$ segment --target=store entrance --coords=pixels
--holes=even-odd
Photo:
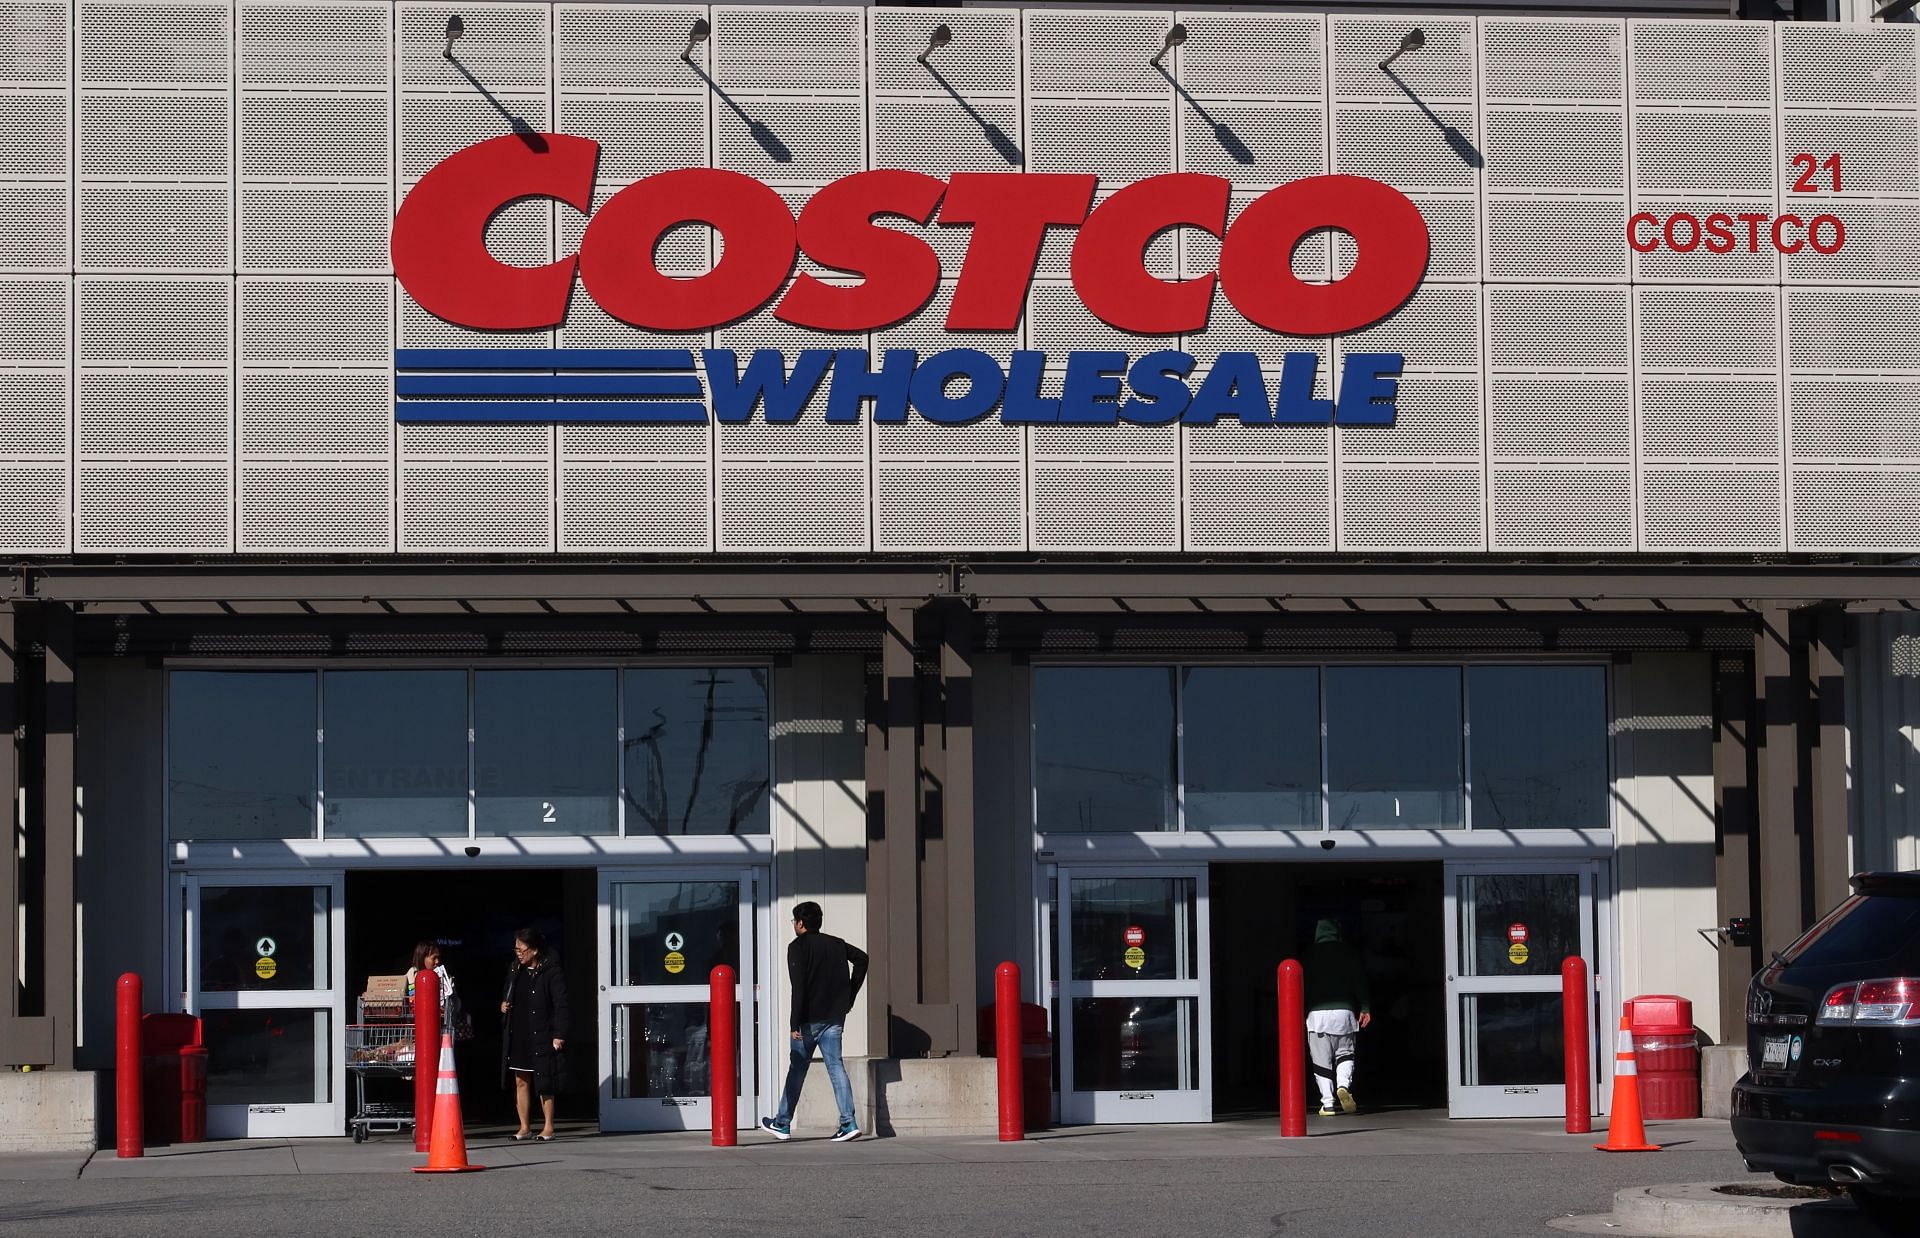
[[[498,1004],[513,961],[514,932],[527,926],[542,932],[559,957],[570,1002],[569,1079],[555,1106],[561,1123],[597,1120],[598,1092],[593,1064],[597,1061],[596,934],[594,908],[597,895],[595,870],[526,869],[478,872],[395,871],[351,872],[345,876],[347,1018],[356,1018],[355,1005],[370,976],[405,974],[417,941],[436,941],[474,1031],[473,1039],[455,1044],[463,1113],[470,1126],[514,1123],[513,1095],[500,1084],[502,1027]],[[411,1110],[410,1084],[369,1080],[369,1100],[375,1100],[376,1085],[407,1092],[399,1101]]]
[[[1448,1098],[1443,867],[1437,862],[1211,864],[1213,1111],[1215,1117],[1277,1113],[1277,965],[1309,949],[1319,920],[1333,919],[1364,956],[1374,1019],[1360,1038],[1354,1091],[1366,1110],[1445,1107]]]

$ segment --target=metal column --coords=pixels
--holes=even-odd
[[[75,758],[75,612],[69,604],[49,603],[42,605],[45,666],[39,716],[45,743],[41,801],[42,825],[39,852],[42,875],[42,977],[45,1015],[52,1021],[52,1066],[56,1069],[72,1069],[77,1031],[77,916],[75,875],[77,834]]]
[[[957,1039],[953,1051],[966,1055],[977,1055],[976,923],[973,723],[974,719],[972,610],[962,605],[950,606],[943,618],[941,653],[942,711],[944,741],[943,828],[946,856],[946,998],[956,1009]]]
[[[1811,882],[1815,916],[1822,915],[1847,895],[1851,866],[1847,776],[1845,678],[1846,613],[1837,606],[1822,606],[1809,612],[1809,682],[1812,698],[1807,724],[1811,756],[1811,782],[1808,799],[1811,810],[1812,860]]]
[[[1754,692],[1759,743],[1756,841],[1759,853],[1758,916],[1763,958],[1786,946],[1802,931],[1808,911],[1802,897],[1802,856],[1799,803],[1805,791],[1800,780],[1799,724],[1804,698],[1804,672],[1795,665],[1793,633],[1797,617],[1785,607],[1766,607],[1761,611],[1755,635]]]

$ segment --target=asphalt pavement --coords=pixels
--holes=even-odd
[[[1312,1120],[1306,1139],[1281,1139],[1274,1119],[1220,1122],[1201,1127],[1072,1127],[1005,1144],[989,1138],[887,1138],[840,1144],[801,1131],[787,1143],[744,1131],[738,1148],[713,1149],[704,1134],[603,1136],[581,1128],[549,1144],[514,1144],[497,1133],[474,1132],[469,1154],[486,1172],[438,1177],[416,1176],[410,1137],[390,1135],[358,1146],[346,1140],[245,1141],[154,1149],[141,1160],[120,1160],[108,1149],[89,1157],[0,1156],[0,1232],[53,1235],[364,1234],[603,1234],[926,1236],[981,1235],[1215,1235],[1254,1238],[1305,1235],[1441,1238],[1547,1235],[1551,1218],[1608,1211],[1617,1188],[1654,1183],[1772,1179],[1746,1174],[1723,1121],[1653,1123],[1662,1153],[1607,1155],[1548,1121],[1456,1122],[1431,1112]]]

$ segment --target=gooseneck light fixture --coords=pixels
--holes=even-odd
[[[445,46],[443,50],[443,58],[453,60],[453,43],[464,35],[464,23],[462,17],[457,13],[449,16],[445,29]]]
[[[1156,68],[1161,67],[1163,60],[1174,48],[1184,45],[1188,38],[1188,29],[1184,24],[1176,23],[1166,33],[1163,47],[1150,60],[1150,65]]]
[[[1425,46],[1426,38],[1422,28],[1413,28],[1403,35],[1397,48],[1379,65],[1382,70],[1386,70],[1393,62],[1406,53],[1419,50]]]
[[[711,28],[708,20],[702,18],[694,20],[687,37],[687,45],[680,58],[691,64],[694,49],[710,38]]]
[[[929,34],[927,47],[916,58],[917,62],[924,66],[928,63],[928,57],[935,51],[948,45],[952,40],[952,31],[949,25],[942,23],[934,27]]]

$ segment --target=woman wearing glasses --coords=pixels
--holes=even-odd
[[[544,1142],[554,1138],[555,1097],[564,1082],[564,1046],[569,1030],[569,1007],[563,979],[540,931],[529,927],[516,932],[514,945],[515,965],[508,978],[501,1006],[504,1027],[503,1078],[511,1076],[519,1124],[514,1140],[533,1138],[530,1123],[533,1096],[539,1096],[543,1125],[536,1138]]]

